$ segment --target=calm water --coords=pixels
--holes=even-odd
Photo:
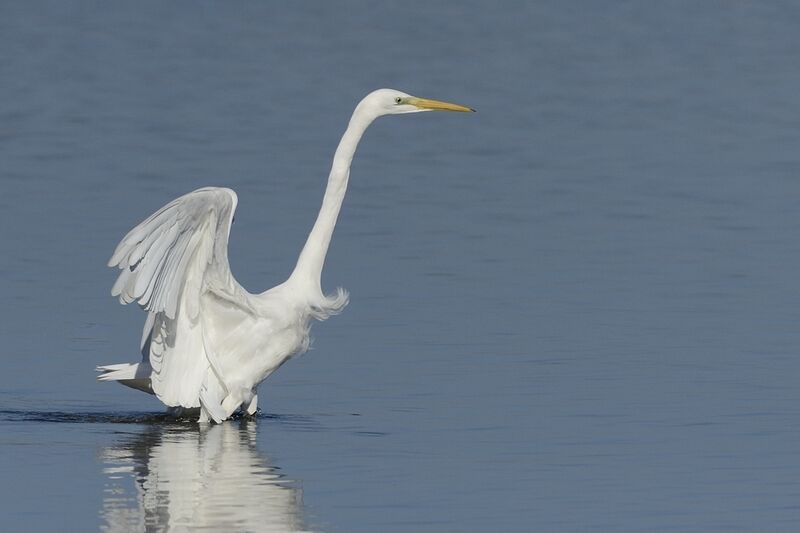
[[[53,3],[0,4],[0,339],[0,517],[8,531],[181,529],[273,531],[796,531],[800,526],[800,283],[800,106],[800,8],[790,2],[480,3],[312,3],[301,6],[260,3]],[[95,364],[134,361],[144,313],[119,306],[108,294],[115,275],[104,266],[119,238],[138,221],[177,195],[210,184],[236,188],[241,198],[230,251],[233,272],[250,291],[261,291],[287,276],[318,208],[333,150],[357,99],[381,85],[475,106],[477,115],[429,114],[381,119],[368,131],[353,166],[351,187],[328,260],[324,285],[348,287],[353,300],[344,314],[316,326],[314,350],[284,367],[260,388],[261,417],[208,428],[164,419],[160,403],[138,392],[93,381]]]

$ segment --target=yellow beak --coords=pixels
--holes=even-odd
[[[475,110],[471,108],[457,104],[417,97],[411,97],[407,99],[407,103],[422,109],[463,112],[474,112]]]

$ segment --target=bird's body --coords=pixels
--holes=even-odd
[[[136,302],[149,313],[142,336],[142,363],[101,366],[99,380],[118,382],[154,394],[166,405],[179,410],[200,408],[200,421],[223,421],[240,408],[253,414],[257,406],[257,386],[288,359],[307,350],[311,319],[322,320],[341,311],[349,299],[344,289],[326,297],[321,288],[322,267],[347,186],[350,164],[362,134],[377,116],[435,109],[470,111],[462,106],[412,97],[398,91],[383,89],[371,93],[358,105],[336,152],[320,212],[291,275],[285,282],[260,294],[250,294],[232,277],[227,257],[228,237],[237,203],[237,195],[230,189],[209,187],[196,190],[171,202],[130,231],[120,243],[108,264],[122,270],[111,292],[123,303]]]

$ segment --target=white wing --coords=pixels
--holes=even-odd
[[[111,292],[124,304],[135,301],[149,313],[143,333],[142,348],[144,360],[151,369],[152,389],[162,402],[172,406],[199,407],[201,389],[212,385],[214,355],[208,352],[204,341],[203,320],[199,320],[202,298],[210,293],[227,304],[231,309],[251,313],[248,295],[231,274],[227,256],[228,237],[238,197],[232,190],[223,188],[204,188],[192,192],[169,203],[133,229],[121,240],[108,264],[122,270]]]
[[[118,296],[122,304],[137,301],[142,308],[152,313],[164,313],[168,319],[174,319],[181,298],[185,298],[192,320],[197,317],[199,296],[206,290],[210,290],[227,299],[235,302],[243,296],[241,288],[231,274],[227,254],[228,237],[237,201],[236,193],[230,189],[209,187],[196,190],[176,199],[160,209],[129,232],[118,245],[108,265],[122,270],[112,289],[112,296]],[[200,286],[187,288],[187,280],[190,270],[200,274]]]

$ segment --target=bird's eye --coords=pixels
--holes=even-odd
[[[402,102],[402,98],[400,97],[396,97],[394,100],[396,104],[400,104]]]

